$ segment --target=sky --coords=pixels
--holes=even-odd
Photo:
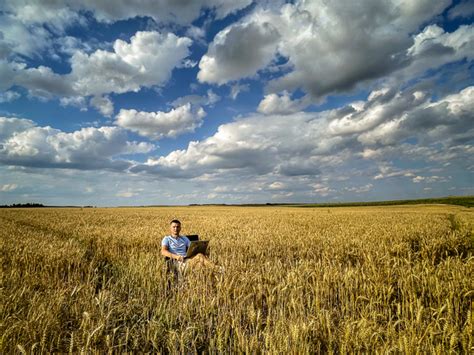
[[[100,206],[273,203],[370,201],[468,195],[474,194],[474,2],[441,0],[280,1],[224,0],[5,0],[0,3],[0,204],[29,203]]]

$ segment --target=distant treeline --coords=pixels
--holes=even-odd
[[[466,207],[474,207],[474,196],[452,196],[454,197],[430,198],[424,199],[402,200],[375,201],[367,202],[351,202],[329,203],[277,203],[255,204],[238,204],[234,205],[230,204],[192,204],[189,206],[232,206],[253,207],[276,206],[301,207],[344,207],[367,206],[378,206],[401,205],[426,204],[445,204],[458,205]]]
[[[89,205],[87,206],[73,206],[75,205],[67,206],[56,206],[50,205],[46,206],[40,203],[25,203],[21,204],[3,205],[0,205],[0,208],[35,208],[39,207],[58,208],[96,208],[96,206]]]
[[[363,206],[378,206],[401,205],[426,204],[445,204],[458,205],[466,207],[474,207],[474,196],[460,196],[458,197],[430,198],[425,199],[403,200],[374,201],[372,202],[358,202],[336,203],[326,203],[304,204],[295,204],[291,206],[310,207],[340,207]],[[291,204],[283,204],[288,206]]]
[[[38,203],[18,203],[20,204],[4,205],[0,205],[0,208],[31,208],[42,207],[46,207],[42,204]]]

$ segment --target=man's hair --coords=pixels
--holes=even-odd
[[[179,220],[175,219],[171,221],[170,224],[170,225],[174,223],[178,224],[182,224],[181,223]]]

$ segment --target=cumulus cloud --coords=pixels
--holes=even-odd
[[[0,163],[5,165],[56,168],[65,168],[89,170],[94,169],[99,170],[103,169],[120,170],[127,169],[131,163],[127,161],[113,158],[121,155],[141,153],[148,153],[155,147],[148,143],[128,142],[125,132],[118,127],[84,128],[74,132],[68,133],[49,127],[40,127],[30,120],[15,118],[0,117],[0,125],[2,134],[0,136]]]
[[[94,96],[90,101],[91,106],[92,106],[97,109],[100,113],[106,117],[111,117],[114,111],[114,107],[113,103],[108,96]]]
[[[466,52],[452,42],[447,46],[454,53],[431,51],[431,60],[423,60],[424,64],[412,68],[412,62],[422,55],[409,50],[414,39],[410,37],[427,20],[440,13],[449,5],[449,1],[440,1],[434,4],[430,1],[418,1],[416,5],[405,2],[392,1],[381,4],[370,0],[357,4],[353,3],[348,6],[337,3],[327,5],[317,1],[312,3],[297,4],[283,8],[281,17],[283,21],[282,31],[284,40],[281,47],[281,53],[288,58],[294,69],[281,78],[276,79],[269,86],[275,89],[290,89],[301,88],[315,97],[321,96],[329,93],[346,91],[365,81],[382,77],[409,66],[412,75],[420,74],[429,68],[437,66],[449,61],[454,61],[463,55],[457,51]],[[468,34],[466,41],[472,41],[472,35]],[[466,35],[462,29],[457,35]],[[305,27],[312,30],[304,31]]]
[[[153,0],[132,0],[134,1],[121,0],[115,1],[112,6],[107,0],[83,0],[77,5],[93,11],[98,19],[104,21],[113,21],[130,18],[137,16],[149,16],[153,18],[158,22],[174,22],[183,25],[188,24],[200,16],[203,9],[210,9],[216,12],[216,18],[222,18],[249,5],[252,0],[238,0],[230,2],[221,0],[178,1],[170,0],[155,1]]]
[[[60,98],[60,105],[63,106],[71,106],[79,108],[82,111],[87,111],[87,102],[85,98],[80,96],[73,96],[69,97],[66,97]]]
[[[82,43],[75,38],[66,35],[54,40],[55,35],[64,35],[68,27],[75,25],[87,26],[87,20],[85,13],[94,17],[99,21],[112,22],[139,16],[152,18],[159,23],[171,23],[183,25],[188,25],[202,14],[202,10],[211,10],[217,18],[222,18],[249,5],[252,0],[239,0],[230,2],[221,0],[206,0],[179,2],[172,0],[155,1],[155,0],[114,1],[113,5],[106,1],[72,0],[48,1],[6,0],[0,4],[0,57],[5,58],[9,56],[39,57],[45,54],[55,56],[57,51],[72,55],[75,49],[90,49],[86,43]],[[188,32],[192,36],[198,40],[203,40],[204,32],[193,25]]]
[[[0,117],[0,142],[4,142],[7,139],[13,136],[16,132],[20,132],[28,130],[35,127],[36,124],[33,121],[24,119],[10,118],[4,117]]]
[[[57,53],[73,54],[75,49],[91,50],[87,43],[81,43],[78,39],[65,35],[67,28],[74,25],[87,26],[88,16],[92,16],[99,21],[110,23],[139,16],[144,17],[150,17],[160,24],[176,24],[185,26],[190,24],[201,15],[204,10],[208,10],[219,19],[246,7],[253,1],[249,0],[239,0],[230,2],[221,0],[177,1],[171,0],[134,0],[130,1],[122,0],[114,1],[113,6],[109,1],[71,0],[48,1],[12,0],[5,0],[0,3],[0,58],[16,57],[24,57],[35,58],[47,55],[57,59]],[[204,33],[194,26],[187,32],[200,41],[204,37]],[[55,39],[59,35],[63,37]]]
[[[276,181],[272,183],[267,187],[271,190],[282,190],[288,187],[284,183],[277,181]]]
[[[55,73],[48,67],[26,68],[24,64],[3,62],[0,61],[0,74],[4,74],[6,79],[2,86],[7,89],[15,84],[27,88],[32,95],[50,98],[55,96],[64,97],[70,97],[71,102],[79,96],[99,96],[110,93],[123,93],[132,91],[137,92],[143,87],[162,86],[169,80],[172,70],[181,64],[184,59],[189,55],[189,47],[193,41],[185,37],[179,37],[171,33],[147,32],[138,32],[127,42],[119,39],[114,42],[113,51],[97,50],[90,54],[81,51],[75,52],[71,59],[71,73],[62,75]],[[110,103],[99,105],[110,115]],[[98,99],[93,99],[92,103],[98,105]]]
[[[450,33],[446,32],[437,25],[430,25],[414,37],[414,44],[406,51],[411,60],[409,65],[398,72],[394,74],[395,78],[402,81],[412,78],[423,73],[430,68],[437,68],[447,63],[459,61],[465,59],[470,60],[474,60],[474,26],[461,26],[455,31]]]
[[[404,65],[405,58],[403,54],[410,42],[409,33],[416,30],[421,23],[439,12],[448,5],[448,1],[438,2],[434,7],[430,1],[419,1],[417,7],[392,1],[381,4],[375,1],[367,0],[360,3],[345,4],[333,2],[329,4],[323,1],[301,2],[283,7],[276,19],[280,24],[279,28],[282,35],[282,41],[279,48],[282,55],[286,57],[293,68],[289,73],[271,82],[271,87],[277,90],[302,88],[316,98],[331,92],[339,92],[352,89],[357,83],[383,76]]]
[[[472,86],[433,101],[425,92],[408,90],[400,92],[387,89],[377,90],[371,93],[366,101],[357,101],[342,108],[316,112],[298,112],[285,115],[269,114],[254,114],[220,126],[214,135],[201,141],[191,141],[186,149],[176,150],[165,156],[151,157],[144,163],[133,163],[131,171],[155,174],[167,177],[194,177],[217,174],[273,176],[273,181],[284,183],[283,177],[321,176],[329,171],[337,171],[344,167],[349,168],[357,159],[381,161],[404,158],[424,161],[429,160],[439,164],[447,162],[472,166],[474,130],[472,126],[474,107],[474,88]],[[151,144],[127,142],[124,128],[151,139],[160,139],[194,131],[202,122],[204,111],[188,103],[166,112],[141,112],[134,110],[121,110],[116,117],[117,127],[85,128],[79,131],[67,133],[48,127],[39,127],[31,121],[13,118],[1,118],[0,123],[0,160],[3,164],[33,166],[70,167],[96,169],[118,166],[121,170],[130,167],[131,163],[112,159],[117,156],[134,153],[145,153],[154,148]],[[412,179],[419,175],[414,171],[392,170],[383,169],[374,175],[376,180],[389,177],[408,177]],[[276,189],[279,185],[273,185],[268,189]]]
[[[137,171],[146,171],[159,174],[185,177],[196,176],[217,171],[234,171],[239,174],[250,173],[260,175],[269,173],[296,157],[312,155],[310,159],[313,164],[312,170],[305,173],[312,174],[317,173],[317,162],[330,144],[331,138],[322,144],[314,143],[321,140],[323,134],[321,130],[322,126],[312,114],[301,113],[293,115],[289,120],[287,116],[266,116],[256,115],[234,122],[219,126],[216,134],[201,142],[191,142],[186,150],[175,151],[166,156],[148,160],[146,164],[133,168]],[[294,140],[297,134],[299,139]]]
[[[68,7],[64,1],[52,1],[46,2],[42,1],[10,0],[5,0],[0,5],[0,56],[5,58],[9,57],[17,59],[22,58],[39,58],[47,55],[56,58],[56,45],[62,46],[63,38],[55,39],[55,37],[64,35],[66,28],[72,25],[79,24],[84,25],[86,22],[83,16],[78,12]],[[65,36],[65,41],[71,43],[71,37]]]
[[[11,88],[14,83],[15,79],[16,71],[18,70],[22,70],[25,66],[17,63],[11,63],[5,60],[1,59],[0,60],[0,78],[3,78],[0,82],[0,90],[5,91],[10,88]]]
[[[147,87],[164,84],[169,78],[172,70],[181,63],[183,59],[189,55],[188,48],[193,41],[185,37],[178,37],[172,33],[163,34],[156,32],[137,32],[128,43],[122,40],[116,40],[114,44],[114,52],[99,50],[89,55],[82,52],[75,53],[71,59],[73,86],[76,92],[80,92],[84,95],[99,95],[107,93],[122,93],[132,91],[139,91],[141,87]]]
[[[47,2],[35,0],[5,0],[1,8],[10,17],[26,25],[48,24],[54,31],[64,31],[65,27],[79,20],[80,16],[76,11],[68,6],[68,1],[47,1]]]
[[[292,100],[289,93],[285,91],[282,95],[274,94],[274,93],[266,95],[259,104],[257,111],[266,114],[290,114],[304,109],[309,103],[307,97],[297,100]]]
[[[223,84],[251,76],[268,66],[273,58],[280,58],[279,65],[272,65],[277,77],[269,82],[267,89],[271,93],[301,89],[315,99],[334,93],[341,93],[355,89],[358,85],[394,75],[399,80],[407,80],[430,69],[465,58],[472,59],[474,35],[472,26],[463,26],[451,33],[446,33],[436,25],[430,25],[420,32],[420,27],[433,17],[440,14],[450,4],[449,0],[437,1],[423,0],[416,3],[395,0],[382,3],[374,0],[366,0],[355,3],[342,3],[317,0],[311,2],[299,1],[279,7],[263,5],[239,22],[231,25],[218,33],[209,47],[208,53],[201,59],[198,79],[207,83]],[[252,49],[252,45],[261,50]]]
[[[93,40],[89,42],[85,42],[75,37],[69,36],[66,35],[55,39],[54,44],[55,48],[57,48],[58,52],[71,56],[75,53],[80,51],[85,52],[92,52],[95,47],[100,46],[100,44]]]
[[[325,171],[337,169],[342,166],[351,166],[358,158],[383,160],[386,152],[392,151],[392,158],[400,158],[400,153],[408,159],[419,158],[440,162],[447,158],[457,159],[466,158],[469,151],[461,147],[472,147],[466,143],[474,137],[473,118],[474,87],[469,87],[457,93],[432,102],[424,92],[395,92],[391,90],[375,90],[365,102],[357,102],[343,108],[314,113],[299,112],[287,115],[254,115],[220,126],[216,134],[200,142],[191,142],[186,149],[173,151],[168,155],[150,159],[144,164],[137,164],[132,170],[173,177],[189,177],[215,173],[255,174],[259,175],[274,174],[278,176],[319,176]],[[398,172],[382,171],[375,179],[397,176],[406,176],[414,172]],[[419,144],[405,143],[409,139],[415,139]]]
[[[21,96],[18,92],[9,90],[2,93],[0,93],[0,103],[5,103],[14,101],[21,97]]]
[[[206,113],[202,108],[193,111],[190,104],[188,103],[167,112],[147,112],[121,109],[116,118],[116,124],[121,127],[127,129],[154,140],[158,140],[167,137],[175,137],[182,134],[192,132],[202,124],[202,120]]]
[[[88,11],[100,21],[113,22],[138,16],[150,16],[158,22],[174,22],[182,25],[189,24],[198,17],[204,9],[213,10],[218,19],[222,18],[249,5],[252,0],[236,0],[231,2],[222,0],[203,0],[185,1],[163,0],[158,1],[152,0],[117,0],[112,3],[106,0],[72,0],[48,1],[6,0],[1,8],[17,19],[29,24],[36,23],[53,23],[57,27],[63,26],[80,11]]]
[[[358,140],[366,145],[374,145],[378,143],[384,145],[390,145],[405,139],[412,137],[419,137],[424,143],[445,142],[449,142],[450,144],[466,142],[473,139],[474,135],[474,128],[469,124],[474,118],[473,114],[474,110],[472,102],[474,102],[474,87],[471,86],[456,94],[449,95],[442,99],[436,102],[427,102],[411,108],[409,111],[400,110],[370,130],[364,132],[359,135]],[[400,98],[394,100],[399,102],[406,101]]]
[[[372,92],[369,97],[367,103],[356,102],[338,111],[338,117],[332,120],[327,130],[332,134],[337,135],[348,135],[356,133],[364,133],[395,117],[399,117],[399,114],[416,106],[426,101],[426,97],[421,93],[397,93],[393,90],[383,89]]]
[[[201,59],[199,65],[200,70],[198,74],[199,81],[210,83],[222,84],[245,77],[253,76],[261,69],[270,63],[274,56],[279,37],[277,29],[270,23],[262,23],[252,22],[250,23],[244,23],[234,24],[230,26],[218,33],[209,47],[208,51]]]
[[[52,34],[44,28],[40,26],[38,28],[37,26],[29,28],[20,22],[8,16],[0,15],[0,42],[2,45],[1,57],[6,58],[12,56],[39,57],[44,50],[52,47],[53,43]]]
[[[25,68],[22,66],[16,66],[14,69],[14,76],[13,83],[27,88],[32,95],[50,98],[54,96],[76,96],[77,92],[72,87],[69,77],[54,73],[49,67],[41,66],[34,68]]]

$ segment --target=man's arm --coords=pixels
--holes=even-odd
[[[168,257],[175,260],[182,261],[184,260],[184,258],[183,256],[171,253],[168,249],[168,246],[164,245],[163,245],[161,249],[161,253],[163,256]]]

